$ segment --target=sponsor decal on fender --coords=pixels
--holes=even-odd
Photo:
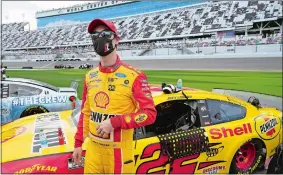
[[[261,138],[265,140],[269,140],[274,138],[280,133],[281,127],[281,123],[278,118],[277,118],[273,116],[259,116],[255,118],[255,129],[257,133]]]
[[[25,130],[26,132],[26,128],[22,126],[18,127],[12,128],[8,130],[1,133],[2,137],[1,138],[1,143],[3,143],[15,137],[21,135]]]
[[[36,164],[29,167],[25,168],[24,168],[14,173],[17,174],[23,174],[27,173],[40,172],[55,172],[57,171],[57,167],[55,166],[50,166],[38,164]]]
[[[40,153],[44,148],[41,147],[40,139],[39,135],[41,130],[45,133],[48,138],[47,141],[47,148],[53,147],[66,144],[67,143],[67,139],[63,130],[61,129],[63,128],[61,123],[60,116],[58,113],[50,113],[48,114],[41,114],[36,117],[34,128],[34,133],[32,143],[32,153]]]
[[[215,167],[211,167],[209,168],[203,169],[203,173],[206,174],[215,174],[219,172],[219,170],[223,170],[227,168],[224,166],[213,166]]]
[[[274,128],[277,124],[278,126],[278,121],[277,123],[276,118],[272,118],[274,119],[266,119],[265,118],[266,122],[260,126],[260,129],[261,133],[267,133],[267,135],[271,135],[271,137],[273,133],[274,134],[276,132]]]
[[[43,104],[60,103],[66,103],[67,99],[67,96],[42,96],[38,97],[39,96],[35,97],[31,97],[17,98],[12,101],[12,106],[22,106],[38,104]]]
[[[140,114],[136,116],[135,115],[135,119],[136,123],[140,123],[144,122],[147,118],[148,116],[145,114]]]
[[[246,123],[242,125],[234,128],[225,127],[217,128],[213,128],[209,130],[209,132],[211,136],[212,139],[220,139],[224,137],[224,138],[228,137],[232,137],[236,135],[238,136],[252,133],[251,123]]]
[[[107,109],[105,108],[109,105],[110,101],[108,94],[102,91],[100,91],[95,95],[94,99],[94,103],[95,101],[96,107]]]
[[[169,100],[173,100],[179,99],[183,99],[187,98],[185,96],[181,95],[182,96],[170,96],[166,99]],[[191,96],[186,96],[189,98],[193,97]]]

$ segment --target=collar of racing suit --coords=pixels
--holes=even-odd
[[[114,72],[120,67],[121,63],[121,61],[119,55],[117,55],[117,58],[115,64],[111,66],[105,67],[101,66],[101,61],[99,64],[99,68],[100,72],[106,73],[110,73]]]

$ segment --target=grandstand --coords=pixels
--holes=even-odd
[[[33,60],[40,59],[75,58],[95,58],[96,54],[93,51],[91,40],[87,32],[87,28],[89,21],[96,17],[109,19],[115,23],[121,37],[121,44],[118,49],[121,56],[165,55],[202,54],[248,52],[282,52],[282,26],[283,22],[282,17],[282,1],[223,1],[197,2],[193,3],[185,1],[171,2],[173,1],[163,2],[154,1],[150,3],[144,1],[138,2],[120,1],[106,1],[101,3],[85,4],[75,6],[67,8],[55,9],[37,13],[38,23],[38,29],[31,31],[24,31],[24,27],[27,23],[6,24],[2,24],[2,49],[5,59],[29,59]]]

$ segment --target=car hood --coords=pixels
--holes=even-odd
[[[42,114],[35,115],[16,120],[6,125],[2,125],[2,134],[1,144],[3,152],[2,153],[2,163],[21,159],[35,157],[45,155],[54,154],[62,152],[68,152],[73,151],[74,139],[74,135],[76,131],[76,127],[71,117],[72,110],[68,110],[70,111],[57,112]],[[43,128],[47,136],[48,144],[48,148],[41,148],[40,144],[39,135],[39,131]],[[63,136],[65,144],[59,145],[58,128],[62,128]]]

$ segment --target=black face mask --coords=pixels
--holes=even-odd
[[[94,49],[97,54],[101,56],[106,56],[113,52],[115,48],[112,43],[112,42],[113,41],[108,39],[102,37],[98,38],[94,41],[93,42]]]

